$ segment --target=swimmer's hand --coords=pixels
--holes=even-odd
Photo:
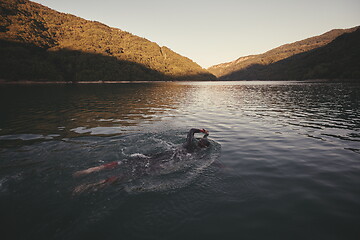
[[[205,129],[200,129],[201,132],[207,134],[205,135],[209,135],[209,131]]]

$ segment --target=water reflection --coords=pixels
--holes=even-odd
[[[179,128],[186,129],[193,127],[205,127],[218,132],[230,131],[235,132],[247,127],[252,123],[258,123],[281,134],[287,131],[295,131],[302,135],[322,140],[332,141],[334,139],[353,142],[359,142],[360,112],[359,102],[360,90],[359,84],[353,83],[263,82],[182,82],[178,83],[156,83],[92,85],[0,86],[0,93],[1,103],[0,132],[2,139],[13,140],[17,136],[21,139],[30,139],[36,135],[43,139],[58,137],[70,137],[80,135],[108,135],[143,130],[151,126],[156,129],[163,128],[164,124],[170,122]],[[358,149],[353,143],[349,148]]]
[[[98,134],[111,134],[123,132],[124,127],[135,127],[140,123],[155,121],[159,121],[163,117],[167,117],[172,116],[175,109],[185,97],[186,93],[184,89],[175,84],[165,84],[147,83],[149,84],[93,85],[58,85],[12,86],[1,86],[0,90],[1,102],[0,106],[2,113],[0,120],[1,135],[28,133],[38,134],[49,133],[53,134],[57,133],[67,137],[71,136],[75,133],[81,134],[85,133]]]
[[[262,82],[249,82],[245,83],[241,83],[230,85],[225,84],[217,85],[213,83],[209,85],[189,83],[194,89],[192,96],[193,101],[189,104],[192,109],[199,109],[201,112],[193,112],[193,118],[205,118],[209,121],[211,118],[215,124],[221,122],[225,125],[236,127],[233,125],[259,121],[267,125],[270,129],[277,125],[289,131],[297,131],[301,134],[325,140],[330,140],[329,137],[333,137],[344,140],[356,141],[360,141],[358,132],[360,128],[360,110],[359,103],[360,89],[359,84],[327,83],[280,82],[271,84]]]

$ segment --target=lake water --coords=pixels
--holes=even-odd
[[[360,83],[306,82],[166,82],[160,83],[148,83],[53,85],[0,85],[0,205],[1,239],[278,239],[322,239],[327,240],[360,239]],[[175,152],[185,140],[188,130],[195,127],[209,130],[210,147],[193,153],[175,157]],[[76,177],[75,172],[113,162],[118,161],[118,167]]]

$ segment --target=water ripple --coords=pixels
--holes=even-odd
[[[0,86],[0,160],[0,183],[1,215],[4,231],[15,227],[9,219],[16,219],[16,226],[21,232],[10,232],[20,239],[44,233],[46,239],[72,239],[101,238],[105,236],[120,236],[125,239],[193,238],[196,232],[199,237],[259,239],[275,237],[285,239],[293,238],[304,239],[313,236],[318,239],[354,239],[358,234],[359,210],[360,154],[360,87],[359,83],[327,82],[181,82],[171,83],[121,84],[117,85]],[[198,165],[190,159],[168,166],[163,174],[138,175],[131,181],[114,183],[108,187],[73,197],[72,190],[78,185],[92,183],[125,172],[130,174],[133,166],[138,166],[145,173],[149,166],[149,152],[170,152],[184,140],[187,130],[193,127],[209,129],[212,140],[221,146],[221,156],[215,154],[217,162],[210,158]],[[128,165],[82,178],[73,178],[72,174],[76,171],[114,161],[135,161]]]

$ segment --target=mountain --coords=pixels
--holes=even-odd
[[[26,0],[0,0],[0,79],[13,81],[22,80],[45,81],[95,81],[118,80],[213,80],[217,78],[191,60],[176,53],[166,47],[161,47],[155,43],[116,28],[112,28],[95,21],[89,21],[69,14],[61,13],[39,4]]]
[[[207,69],[222,80],[284,80],[325,79],[360,79],[360,26],[348,29],[338,29],[330,31],[321,35],[281,46],[259,55],[252,55],[240,58],[234,61],[213,66]]]

